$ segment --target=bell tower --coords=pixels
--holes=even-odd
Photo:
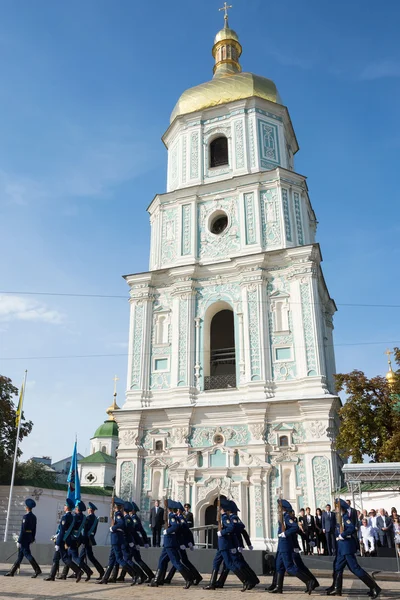
[[[237,33],[229,27],[226,1],[223,28],[217,33],[212,51],[215,61],[213,79],[183,92],[172,113],[170,124],[163,138],[168,154],[167,193],[157,194],[148,209],[151,223],[150,263],[149,272],[124,276],[130,288],[130,329],[126,404],[115,414],[119,427],[117,476],[121,490],[130,476],[143,511],[148,510],[154,489],[164,493],[168,487],[180,502],[190,502],[197,524],[203,524],[207,507],[213,504],[219,488],[235,499],[258,547],[274,543],[276,490],[282,487],[295,508],[326,505],[339,480],[339,460],[332,447],[338,426],[338,402],[333,383],[335,368],[331,320],[336,308],[328,292],[321,268],[322,255],[315,239],[317,223],[304,176],[295,172],[294,157],[299,148],[288,110],[283,104],[273,81],[240,69],[242,48]]]

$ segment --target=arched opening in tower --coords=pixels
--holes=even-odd
[[[228,140],[224,135],[213,140],[210,145],[210,167],[212,168],[221,166],[229,164],[228,147]]]
[[[206,379],[206,389],[215,389],[232,388],[236,387],[236,362],[235,343],[234,320],[233,310],[225,309],[215,314],[211,321],[210,336],[210,374]]]

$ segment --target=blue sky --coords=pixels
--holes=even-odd
[[[0,372],[20,384],[25,367],[29,370],[25,414],[34,421],[33,433],[23,444],[24,456],[48,454],[56,461],[71,452],[76,432],[81,454],[89,450],[89,438],[106,415],[104,411],[112,399],[114,373],[119,375],[120,404],[125,390],[128,323],[128,302],[123,298],[87,298],[29,295],[20,292],[51,292],[127,296],[127,287],[120,275],[148,270],[149,228],[146,207],[156,193],[165,191],[166,151],[160,139],[176,101],[184,89],[212,78],[211,46],[222,21],[217,0],[138,3],[131,0],[94,0],[59,2],[44,0],[3,0],[0,27],[0,290],[15,293],[0,300]],[[323,2],[315,0],[287,0],[283,7],[265,0],[235,0],[229,23],[238,33],[243,46],[242,67],[274,80],[289,109],[300,145],[295,170],[307,176],[311,199],[319,221],[318,235],[328,287],[339,308],[335,321],[337,371],[359,368],[371,375],[386,371],[384,349],[400,339],[399,308],[371,308],[347,307],[342,304],[400,304],[399,257],[400,213],[397,188],[400,142],[400,52],[398,42],[399,2],[391,0],[378,4],[369,0]],[[114,355],[94,358],[31,358],[95,354]]]

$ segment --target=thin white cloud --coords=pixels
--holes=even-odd
[[[110,141],[94,142],[74,140],[69,147],[68,156],[64,156],[57,166],[52,166],[50,175],[39,176],[34,179],[20,173],[0,170],[0,201],[11,204],[23,205],[35,203],[41,200],[51,200],[52,202],[69,198],[106,198],[111,195],[115,187],[134,178],[148,169],[151,163],[148,159],[148,150],[145,143]],[[72,211],[68,216],[75,216]]]
[[[396,61],[391,59],[383,59],[385,60],[375,61],[367,65],[363,70],[360,75],[360,80],[372,80],[384,78],[396,78],[400,77],[400,61]]]
[[[285,54],[279,51],[272,51],[272,55],[278,63],[284,66],[300,68],[304,70],[308,70],[314,67],[316,63],[316,58],[309,58],[287,54]]]
[[[18,296],[9,295],[0,296],[0,321],[12,321],[17,320],[21,321],[44,322],[56,325],[61,324],[64,320],[64,315],[58,311],[49,308],[44,304],[32,299]]]

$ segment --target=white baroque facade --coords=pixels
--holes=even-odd
[[[242,71],[238,61],[242,46],[227,24],[217,36],[213,51],[216,61],[214,80],[185,92],[173,111],[171,124],[163,139],[168,151],[167,193],[156,196],[150,205],[151,237],[150,272],[125,276],[130,289],[130,332],[126,403],[115,415],[119,428],[117,488],[122,496],[132,489],[145,517],[152,499],[167,495],[191,504],[197,526],[207,523],[207,508],[213,505],[219,491],[237,501],[256,547],[265,547],[276,535],[276,497],[278,488],[295,508],[325,506],[339,483],[340,463],[333,446],[338,426],[337,410],[340,404],[334,390],[333,315],[336,309],[322,275],[320,246],[315,242],[316,220],[304,176],[295,173],[293,157],[298,148],[289,114],[271,81]],[[222,139],[222,155],[213,148],[213,141]]]

